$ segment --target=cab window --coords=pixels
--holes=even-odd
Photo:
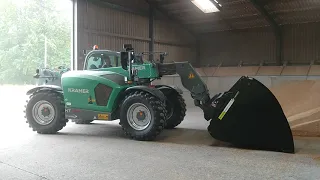
[[[96,69],[112,67],[116,67],[121,66],[120,61],[120,60],[119,56],[111,54],[103,53],[95,53],[91,55],[90,56],[87,61],[86,68],[86,69],[90,70],[91,69]]]

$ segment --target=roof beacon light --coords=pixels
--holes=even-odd
[[[192,3],[196,6],[202,11],[205,13],[209,13],[221,11],[209,0],[191,0]]]
[[[93,50],[98,50],[98,48],[99,50],[98,45],[94,45],[93,48]]]

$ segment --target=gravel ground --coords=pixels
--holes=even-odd
[[[78,125],[70,123],[57,135],[40,135],[31,131],[23,119],[22,109],[23,105],[23,95],[17,95],[11,98],[3,95],[4,88],[0,94],[2,100],[0,136],[0,179],[7,180],[15,179],[28,180],[48,179],[56,180],[75,179],[80,180],[97,179],[144,179],[148,180],[153,179],[157,180],[170,179],[271,179],[301,179],[312,180],[320,179],[320,138],[295,138],[297,154],[288,154],[272,152],[247,150],[215,145],[215,142],[206,131],[208,123],[204,120],[200,111],[196,109],[188,109],[187,119],[176,130],[166,130],[155,142],[140,142],[127,139],[123,134],[117,121],[111,122],[103,122],[95,121],[90,125]]]

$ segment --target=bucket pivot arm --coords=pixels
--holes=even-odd
[[[168,75],[177,74],[180,76],[182,85],[190,92],[191,96],[194,100],[195,106],[199,107],[203,110],[204,114],[204,118],[208,121],[212,119],[217,118],[227,104],[229,100],[235,97],[237,93],[229,92],[219,93],[214,96],[210,99],[210,94],[206,84],[204,82],[189,62],[175,62],[175,63],[159,64],[159,69],[160,75]]]

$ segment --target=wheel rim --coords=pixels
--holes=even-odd
[[[144,104],[140,103],[134,103],[128,108],[127,115],[127,120],[130,126],[136,130],[143,130],[147,128],[151,122],[151,113],[150,111]]]
[[[33,106],[32,113],[32,115],[34,119],[38,124],[43,125],[47,125],[51,123],[54,120],[55,116],[55,112],[54,108],[50,102],[43,100],[38,102]]]

